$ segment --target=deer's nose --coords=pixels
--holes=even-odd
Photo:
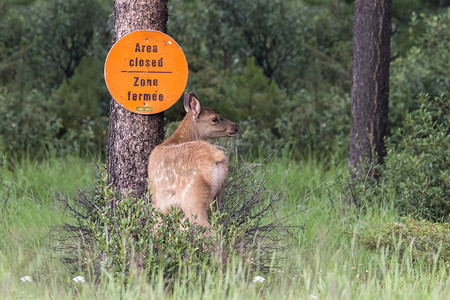
[[[231,127],[227,133],[227,134],[229,137],[233,137],[237,135],[240,129],[239,125],[236,123],[234,123]]]
[[[234,128],[236,132],[236,133],[240,131],[240,127],[236,122],[235,127],[236,128]]]

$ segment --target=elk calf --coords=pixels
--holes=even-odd
[[[210,144],[205,140],[228,136],[233,138],[239,131],[239,125],[226,119],[207,108],[202,108],[196,94],[192,93],[185,93],[183,104],[187,114],[173,135],[153,150],[149,158],[148,171],[152,197],[154,207],[159,208],[162,213],[167,213],[171,206],[180,208],[189,220],[198,224],[209,227],[208,213],[211,201],[216,200],[216,205],[218,209],[220,199],[228,173],[228,159],[224,152],[216,146]]]

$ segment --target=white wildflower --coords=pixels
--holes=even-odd
[[[31,278],[32,277],[27,275],[20,278],[20,279],[23,283],[27,282],[31,282],[34,280]]]
[[[84,277],[82,276],[77,276],[72,279],[74,283],[84,283],[86,281]]]
[[[260,276],[256,276],[253,278],[253,282],[262,283],[266,280],[264,277]]]

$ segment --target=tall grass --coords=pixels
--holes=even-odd
[[[113,280],[107,270],[102,270],[102,279],[98,285],[93,282],[76,283],[71,280],[76,274],[71,274],[57,258],[58,254],[50,248],[49,233],[50,227],[70,220],[62,214],[52,196],[55,191],[73,195],[77,189],[88,187],[93,180],[92,164],[75,157],[61,158],[53,158],[40,162],[24,160],[2,165],[0,177],[0,299],[34,298],[39,299],[228,299],[446,299],[450,293],[449,269],[429,268],[405,255],[400,258],[393,249],[376,253],[368,251],[360,246],[352,233],[365,231],[373,226],[398,220],[398,215],[391,207],[373,206],[354,207],[346,201],[343,177],[346,172],[345,164],[335,165],[311,158],[296,163],[287,158],[276,158],[267,163],[268,189],[275,191],[281,188],[286,194],[285,203],[278,208],[277,214],[296,213],[288,220],[286,225],[304,225],[306,229],[298,231],[290,242],[291,249],[282,254],[285,259],[279,269],[269,274],[259,274],[248,270],[237,257],[224,270],[205,268],[197,279],[186,271],[180,270],[180,277],[171,293],[165,292],[162,274],[154,274],[152,278],[143,278],[137,271],[131,274],[125,286]],[[252,277],[262,275],[266,280],[262,283],[252,282]],[[20,277],[28,274],[34,281],[22,283]]]

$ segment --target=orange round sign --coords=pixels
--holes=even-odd
[[[105,80],[112,97],[125,108],[136,113],[145,114],[154,114],[165,110],[175,104],[182,94],[186,86],[188,75],[188,65],[181,47],[169,36],[159,31],[147,30],[141,30],[127,34],[115,43],[108,54],[105,64]]]

